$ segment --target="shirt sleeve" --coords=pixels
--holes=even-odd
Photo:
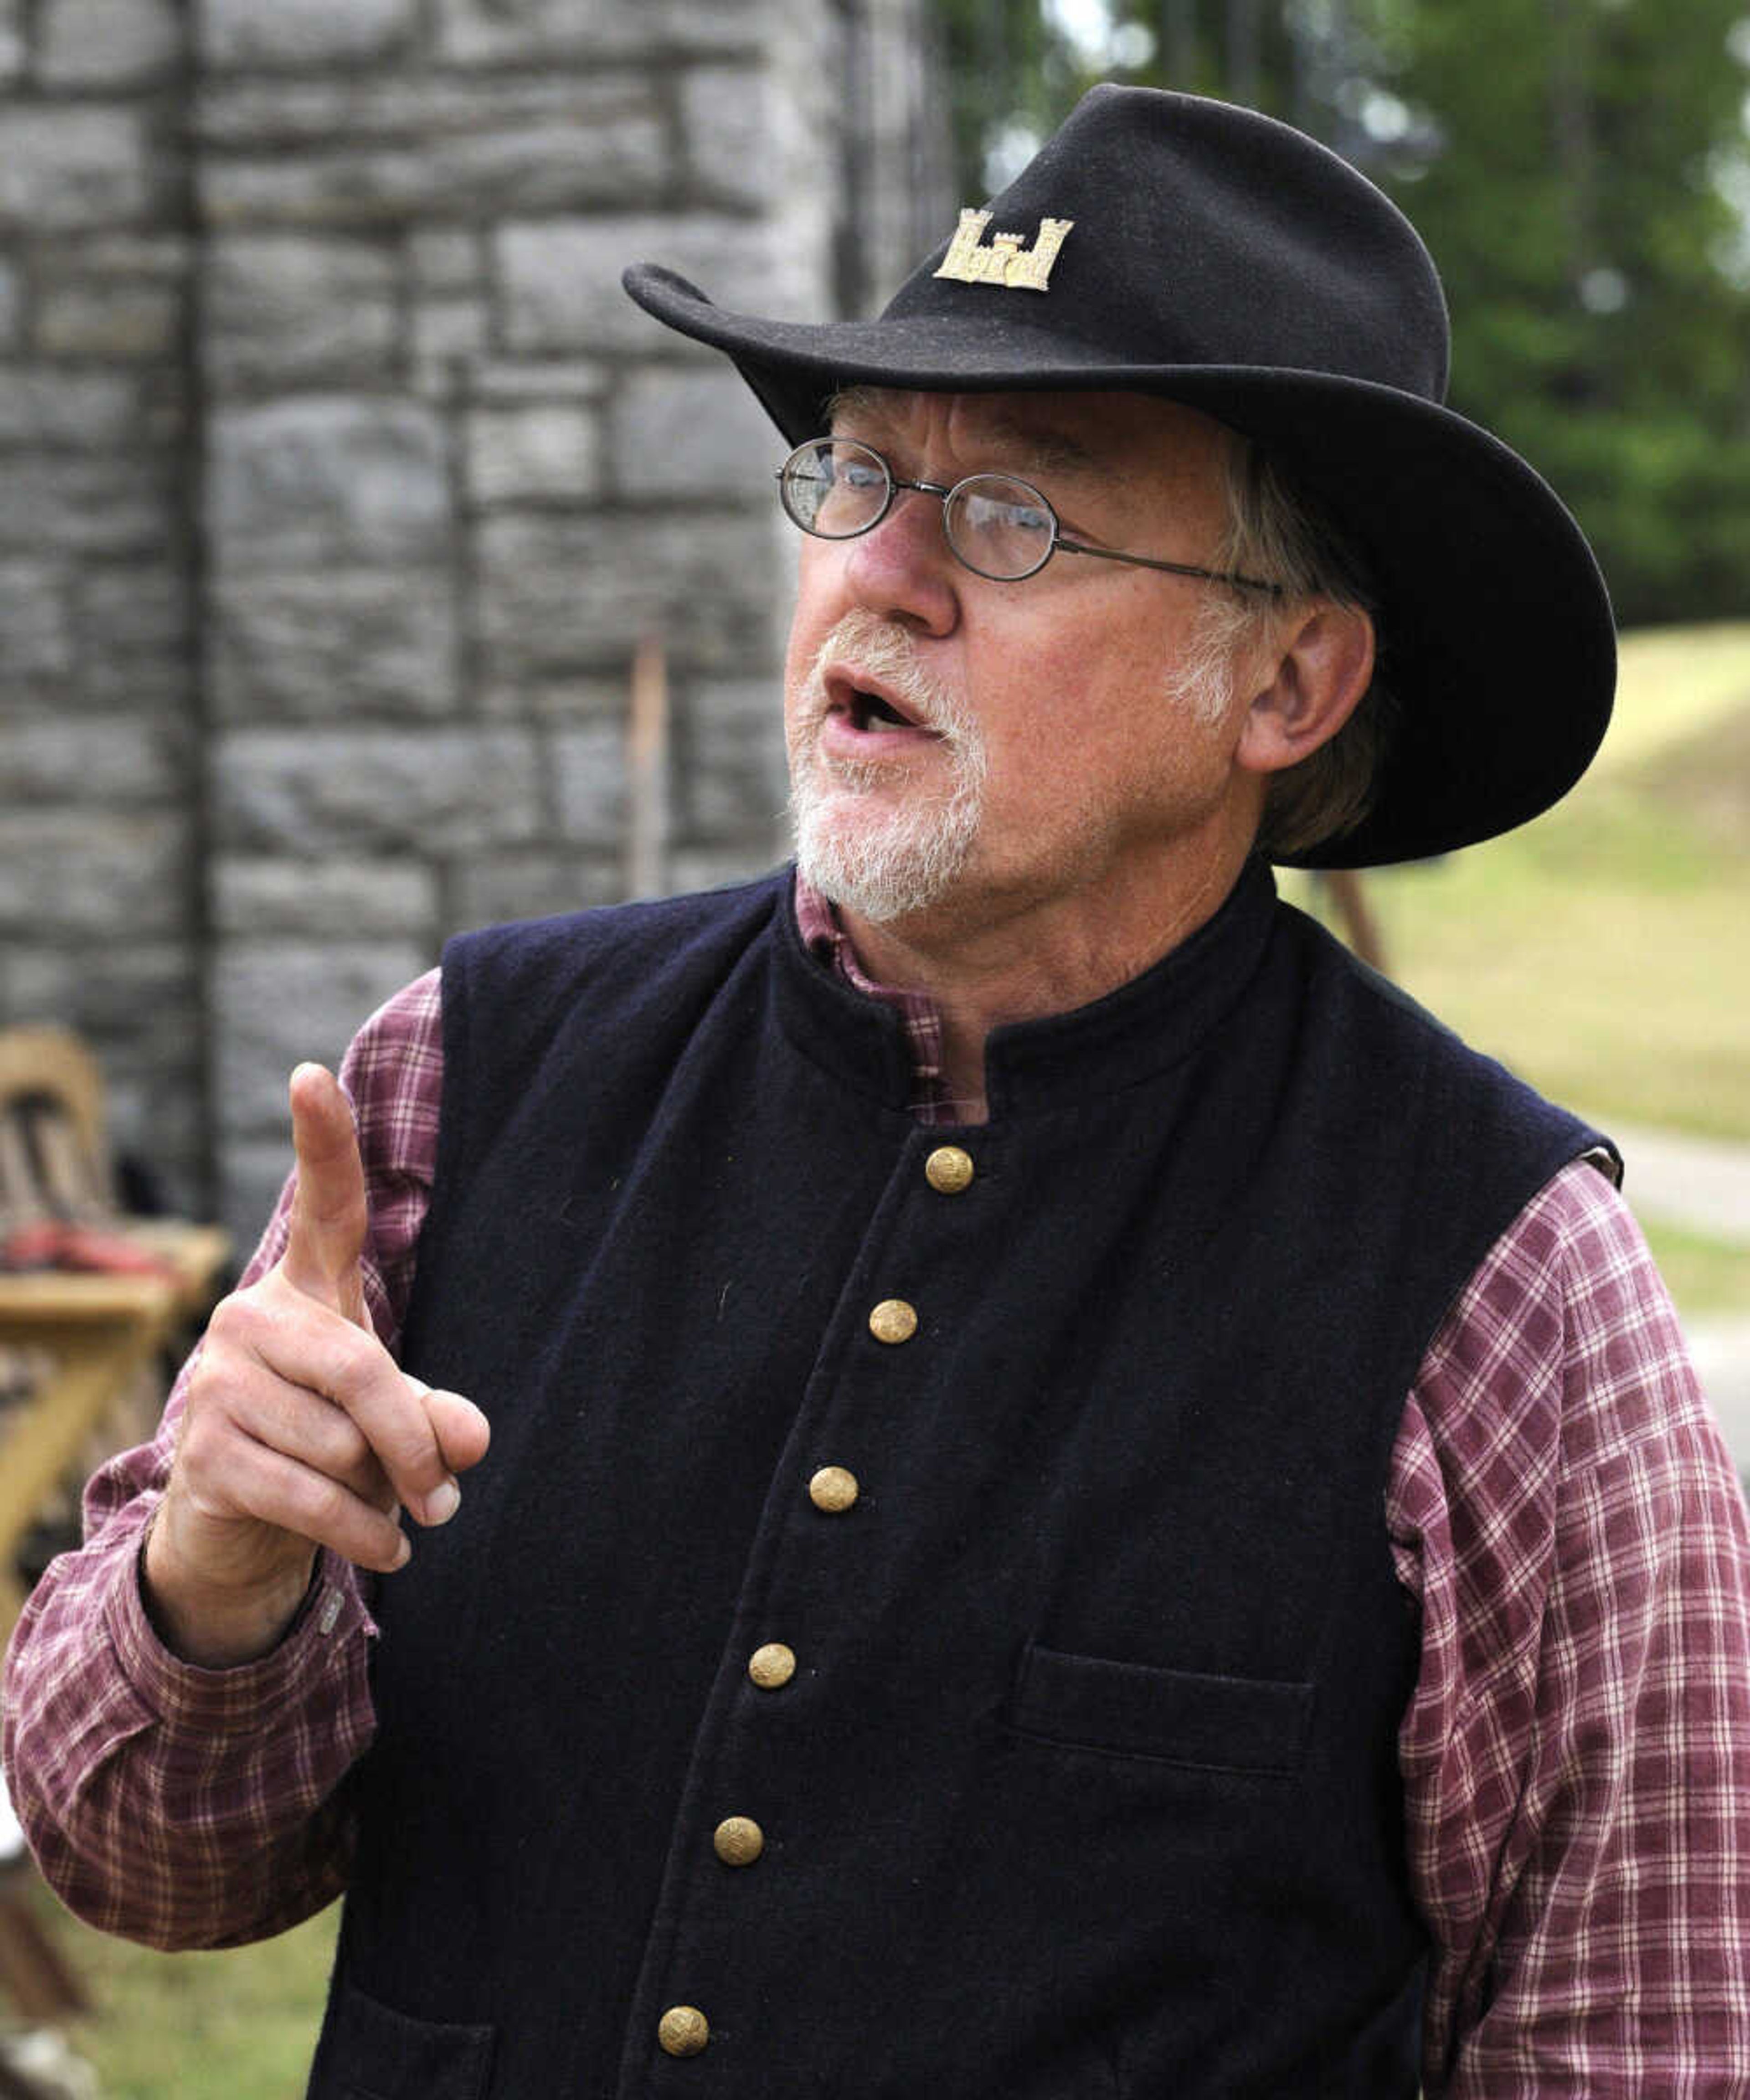
[[[319,1909],[345,1886],[353,1844],[345,1780],[374,1732],[367,1661],[375,1630],[356,1570],[324,1551],[300,1616],[279,1646],[258,1661],[215,1672],[182,1662],[159,1642],[143,1608],[138,1569],[145,1529],[162,1496],[196,1348],[177,1380],[153,1441],[111,1459],[86,1487],[83,1548],[55,1560],[36,1587],[16,1629],[7,1659],[0,1746],[18,1816],[46,1877],[70,1908],[95,1926],[165,1948],[224,1946],[275,1934]],[[440,975],[434,970],[387,1002],[354,1039],[339,1074],[357,1118],[372,1224],[364,1271],[366,1301],[377,1335],[394,1349],[407,1306],[434,1165],[442,1075]],[[284,1245],[295,1176],[289,1180],[242,1282],[251,1283],[278,1260]]]
[[[1433,1937],[1423,2072],[1431,2100],[1617,2100],[1617,2096],[1750,2096],[1750,1540],[1739,1480],[1687,1357],[1673,1309],[1632,1215],[1603,1176],[1577,1162],[1545,1187],[1494,1249],[1436,1337],[1411,1394],[1395,1455],[1387,1515],[1400,1578],[1422,1605],[1421,1670],[1399,1737],[1412,1884]]]

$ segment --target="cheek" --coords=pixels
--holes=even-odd
[[[1066,639],[1060,628],[1039,633],[994,667],[988,717],[992,727],[993,757],[1007,752],[1048,771],[1126,745],[1144,730],[1158,685],[1157,664],[1086,632]]]
[[[806,675],[825,638],[842,615],[844,608],[837,580],[843,560],[836,550],[818,541],[804,537],[798,559],[796,598],[786,655],[786,681],[791,687]]]

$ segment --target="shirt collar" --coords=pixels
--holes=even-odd
[[[798,872],[794,889],[797,929],[809,952],[853,990],[893,1009],[902,1020],[911,1059],[912,1084],[909,1107],[919,1123],[949,1125],[960,1120],[943,1076],[943,1021],[938,1004],[928,993],[880,984],[866,974],[831,901]]]

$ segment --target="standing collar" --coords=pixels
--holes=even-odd
[[[1254,858],[1213,917],[1140,975],[1094,1002],[1061,1013],[993,1030],[985,1046],[987,1092],[990,1117],[1058,1105],[1135,1083],[1191,1054],[1238,999],[1261,960],[1276,911],[1275,883],[1267,863]],[[798,875],[782,949],[804,969],[786,1009],[807,1046],[924,1123],[953,1123],[956,1115],[941,1077],[942,1026],[940,1008],[929,992],[882,985],[867,976],[831,902]],[[838,995],[822,1002],[817,995],[825,986]]]

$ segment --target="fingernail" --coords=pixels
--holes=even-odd
[[[411,1542],[403,1533],[399,1541],[393,1568],[397,1570],[405,1566],[412,1557]]]
[[[459,1507],[461,1498],[459,1486],[453,1479],[449,1479],[427,1497],[425,1504],[425,1520],[429,1525],[435,1526],[447,1523]]]

